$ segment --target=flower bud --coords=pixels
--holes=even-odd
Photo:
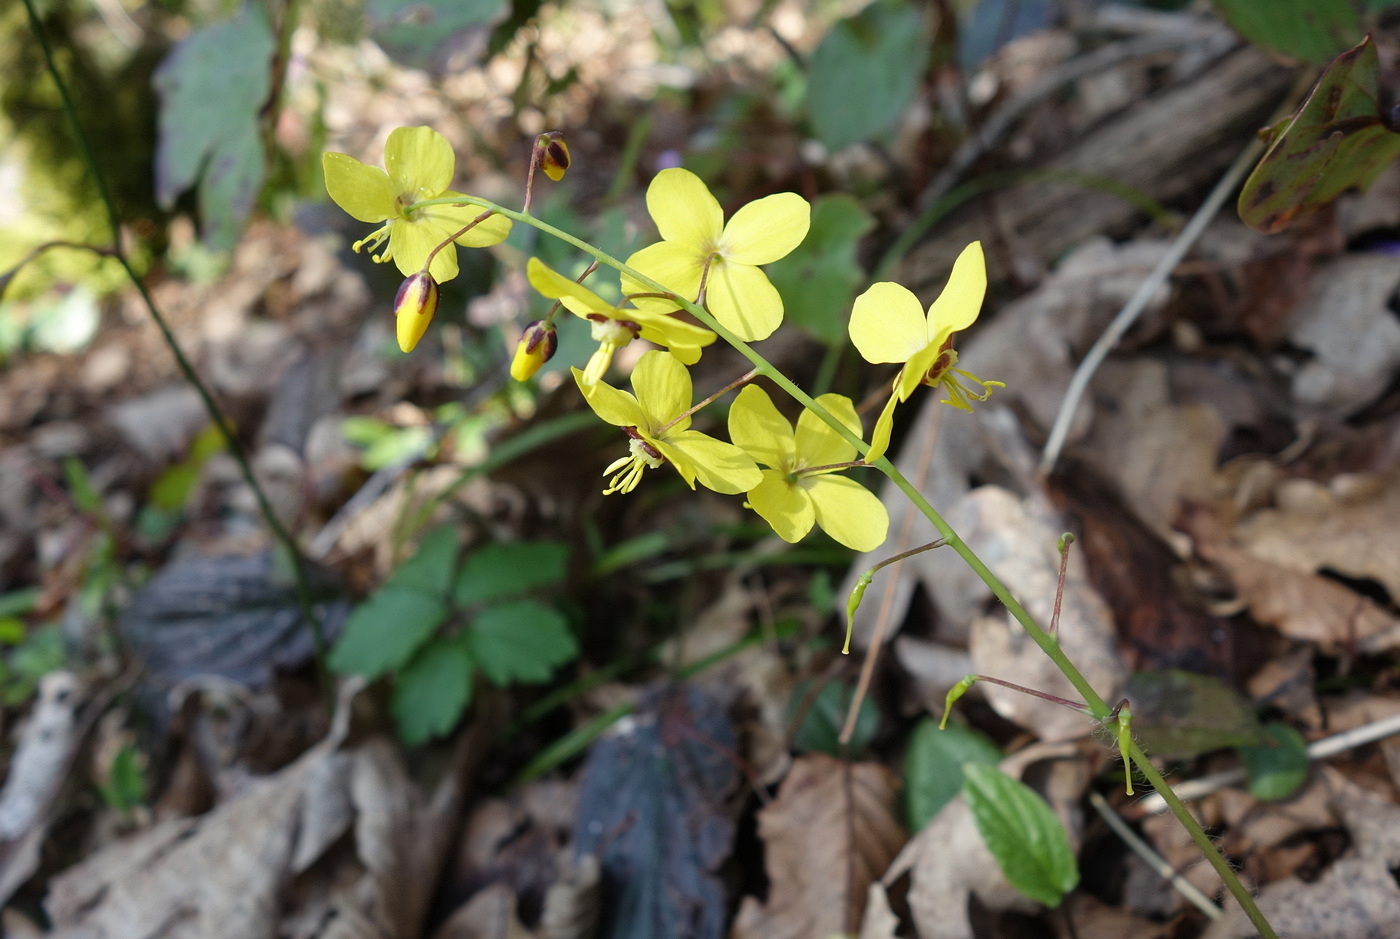
[[[557,182],[561,180],[570,165],[570,152],[561,132],[553,131],[541,135],[537,138],[536,145],[540,166],[551,180]]]
[[[396,330],[398,344],[404,353],[411,352],[423,336],[437,309],[439,298],[438,284],[425,271],[419,271],[405,280],[399,289],[395,300]]]
[[[557,348],[557,339],[556,330],[552,323],[545,321],[534,321],[526,327],[513,356],[510,372],[513,379],[523,382],[535,374],[543,364],[553,357]]]

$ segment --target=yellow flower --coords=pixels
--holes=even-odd
[[[426,331],[437,309],[439,298],[438,284],[425,272],[419,271],[405,280],[398,290],[395,303],[396,325],[396,337],[401,350],[406,353],[411,352]]]
[[[721,205],[696,175],[678,167],[659,172],[647,189],[647,207],[663,240],[632,255],[626,263],[688,301],[698,299],[703,282],[705,305],[721,324],[747,342],[766,338],[780,325],[784,311],[781,297],[758,266],[778,260],[796,248],[805,238],[810,224],[810,204],[793,192],[771,195],[745,205],[725,225]],[[649,292],[649,288],[624,276],[623,291],[629,294]],[[636,298],[634,304],[664,311],[666,301],[654,298]]]
[[[434,205],[409,211],[409,206],[425,200],[454,197],[462,194],[446,189],[454,176],[455,156],[447,139],[429,127],[396,128],[388,137],[383,154],[387,170],[365,164],[345,154],[333,152],[323,153],[323,170],[327,191],[337,204],[358,221],[385,224],[353,246],[357,252],[366,244],[372,253],[387,241],[387,248],[373,258],[379,263],[392,259],[406,277],[426,267],[428,255],[482,213],[477,206]],[[502,242],[509,234],[511,221],[495,214],[457,237],[456,243],[469,247],[484,247]],[[448,244],[434,256],[427,273],[439,284],[453,279],[459,271],[455,248]]]
[[[876,461],[888,447],[896,402],[906,401],[918,385],[942,386],[950,396],[942,402],[971,412],[971,400],[985,401],[1002,382],[983,381],[968,372],[955,368],[957,354],[951,345],[952,334],[972,324],[977,318],[986,290],[985,262],[980,242],[972,242],[959,254],[944,290],[924,314],[915,294],[896,283],[878,282],[856,299],[849,324],[850,338],[864,359],[872,363],[904,363],[893,384],[893,392],[877,421],[866,460]],[[981,392],[970,391],[962,379],[982,388]]]
[[[815,523],[840,543],[859,551],[872,551],[885,541],[889,519],[884,505],[868,489],[852,480],[832,474],[857,458],[857,449],[814,413],[805,409],[798,418],[796,432],[763,390],[750,384],[741,391],[729,411],[730,438],[759,463],[770,467],[762,471],[762,481],[748,493],[748,503],[786,542],[795,543],[808,534]],[[816,400],[857,436],[861,434],[861,422],[850,399],[838,394],[824,394]]]
[[[585,384],[581,371],[574,367],[573,374],[588,404],[605,422],[623,428],[629,438],[629,455],[614,462],[603,473],[613,475],[604,494],[628,492],[636,487],[644,470],[670,462],[693,490],[697,481],[715,491],[732,495],[745,492],[759,484],[762,475],[753,461],[742,449],[689,428],[690,416],[681,416],[691,408],[692,384],[686,367],[670,353],[654,350],[643,354],[632,373],[632,385],[636,396],[602,383]]]
[[[694,364],[701,357],[701,348],[715,342],[716,334],[705,328],[688,323],[673,316],[652,311],[624,310],[609,303],[584,286],[559,274],[534,257],[526,265],[529,282],[545,297],[556,299],[573,314],[591,322],[592,338],[600,344],[583,372],[583,383],[591,385],[601,380],[611,362],[614,352],[638,336],[668,349],[684,365]]]
[[[513,379],[519,382],[524,382],[534,375],[543,365],[552,358],[557,348],[557,335],[555,327],[549,322],[536,320],[527,325],[517,345],[509,372]]]

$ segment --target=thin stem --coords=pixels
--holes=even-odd
[[[1060,617],[1065,585],[1070,549],[1074,539],[1071,534],[1067,533],[1062,537],[1060,551],[1061,557],[1053,609],[1049,625],[1048,632],[1052,638],[1056,636]]]
[[[888,566],[923,552],[944,546],[947,542],[941,538],[928,543],[897,554],[872,566],[869,571],[871,575]]]
[[[794,476],[799,478],[809,476],[823,474],[844,469],[868,467],[872,465],[863,460],[857,460],[802,468],[794,472]]]
[[[334,709],[333,688],[326,666],[326,647],[321,620],[317,614],[301,551],[273,509],[255,475],[244,450],[214,398],[185,354],[142,280],[131,264],[123,246],[120,220],[86,134],[79,120],[66,84],[58,69],[32,0],[24,0],[31,30],[44,56],[47,69],[54,82],[89,175],[93,180],[106,213],[114,245],[108,250],[137,290],[185,380],[193,387],[239,468],[242,477],[253,493],[261,515],[276,539],[287,553],[291,562],[298,604],[310,630],[319,675],[328,708]]]
[[[1055,639],[1043,630],[997,577],[885,455],[870,463],[886,475],[931,523],[944,541],[977,575],[1080,694],[1091,717],[1102,724],[1108,722],[1111,709],[1059,647]],[[1158,791],[1215,869],[1264,939],[1278,938],[1238,878],[1136,743],[1129,752],[1145,778]],[[678,296],[676,303],[721,337],[754,365],[754,375],[763,375],[820,418],[862,455],[869,453],[869,445],[762,356],[699,305]],[[571,245],[658,294],[672,295],[663,285],[581,239],[536,218],[510,210],[477,197],[458,197],[452,199],[430,200],[420,205],[472,203],[532,226]]]
[[[529,214],[532,206],[533,196],[533,186],[536,170],[540,162],[542,151],[538,137],[532,147],[523,203],[522,212]]]
[[[1058,696],[1026,687],[1018,684],[992,677],[978,674],[972,677],[978,682],[989,682],[1031,696],[1037,697],[1050,702],[1076,710],[1087,712],[1088,708],[1083,704]]]
[[[479,215],[444,241],[435,246],[429,253],[424,262],[422,270],[426,271],[430,269],[433,260],[439,252],[448,246],[454,244],[456,240],[470,230],[490,217],[494,213],[487,211]]]
[[[658,437],[681,421],[690,417],[719,398],[736,388],[751,382],[758,374],[758,369],[753,369],[731,382],[680,414],[662,427],[655,433]]]

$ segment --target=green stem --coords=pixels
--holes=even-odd
[[[194,388],[211,420],[219,431],[243,478],[253,493],[260,512],[274,536],[289,556],[299,606],[311,632],[319,676],[328,708],[334,708],[333,689],[326,666],[326,647],[321,621],[315,606],[301,551],[274,511],[256,478],[242,446],[210,392],[183,351],[140,276],[132,266],[123,245],[120,219],[86,134],[79,120],[66,84],[58,69],[32,0],[25,0],[31,31],[40,47],[49,73],[55,84],[87,170],[94,183],[107,216],[113,242],[108,252],[115,259],[138,292],[185,379]]]
[[[1109,722],[1112,711],[1059,646],[1055,639],[1041,628],[1007,588],[885,455],[870,463],[897,485],[936,529],[944,542],[974,571],[1084,699],[1087,711],[1096,722]],[[1135,743],[1131,751],[1132,759],[1149,783],[1158,791],[1222,879],[1264,939],[1278,939],[1246,889],[1195,820]],[[753,364],[755,372],[767,378],[824,421],[863,456],[869,453],[869,445],[735,334],[717,321],[706,309],[685,298],[677,298],[677,304],[725,340]],[[541,220],[476,197],[431,199],[413,206],[467,203],[494,211],[560,239],[651,290],[663,294],[671,293],[664,286],[592,245]]]

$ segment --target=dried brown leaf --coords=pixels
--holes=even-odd
[[[974,491],[951,513],[953,524],[1042,627],[1047,629],[1054,606],[1059,566],[1057,543],[1060,531],[1006,490],[988,486]],[[1089,682],[1106,700],[1117,700],[1126,679],[1126,670],[1116,648],[1115,628],[1110,612],[1089,581],[1082,567],[1071,566],[1066,578],[1059,623],[1059,640]],[[1078,694],[1061,672],[1009,615],[980,617],[974,620],[970,648],[976,672],[1077,701]],[[1047,706],[1043,700],[991,684],[985,689],[989,702],[1003,716],[1035,732],[1042,740],[1068,740],[1090,733],[1094,726],[1075,710]]]
[[[76,714],[83,699],[83,688],[75,675],[64,670],[47,674],[41,681],[35,704],[19,735],[18,744],[10,759],[7,775],[0,793],[0,905],[4,904],[39,866],[41,848],[48,829],[49,812],[68,777],[74,754],[82,735]]]
[[[854,932],[861,919],[869,885],[881,876],[903,843],[906,836],[897,819],[897,778],[880,764],[848,764],[822,754],[810,754],[795,761],[774,802],[758,813],[759,833],[767,847],[765,865],[771,885],[766,905],[749,896],[744,901],[731,934],[732,939],[796,939]]]
[[[1400,539],[1393,536],[1400,527],[1400,474],[1382,478],[1341,477],[1330,488],[1299,480],[1279,492],[1281,507],[1259,512],[1238,526],[1236,533],[1242,545],[1252,556],[1290,570],[1311,573],[1326,569],[1354,578],[1372,579],[1385,587],[1393,600],[1400,601]]]
[[[1400,269],[1392,256],[1383,254],[1350,253],[1319,265],[1308,294],[1291,315],[1287,334],[1293,344],[1310,350],[1314,355],[1293,376],[1292,390],[1295,399],[1302,404],[1321,407],[1340,417],[1350,415],[1378,398],[1390,383],[1400,362],[1400,324],[1387,305],[1400,284]]]
[[[585,854],[565,869],[560,878],[547,890],[540,920],[541,939],[590,939],[595,933],[599,922],[601,909],[601,868],[597,855]]]
[[[321,939],[398,939],[419,933],[451,828],[443,820],[454,817],[466,768],[480,748],[477,734],[464,736],[452,768],[429,800],[408,777],[396,747],[385,738],[372,738],[351,750],[339,750],[348,719],[350,692],[344,693],[333,733],[284,770],[252,784],[244,793],[201,817],[163,823],[95,853],[53,879],[46,905],[58,936],[122,939],[259,939],[281,935],[284,919],[324,925]],[[353,824],[353,853],[326,853]]]
[[[1197,554],[1226,571],[1238,595],[1255,619],[1292,638],[1313,642],[1327,650],[1355,648],[1370,652],[1384,651],[1400,645],[1400,621],[1370,600],[1336,581],[1261,560],[1234,543],[1205,510],[1194,510],[1185,517],[1184,527],[1194,538]]]

